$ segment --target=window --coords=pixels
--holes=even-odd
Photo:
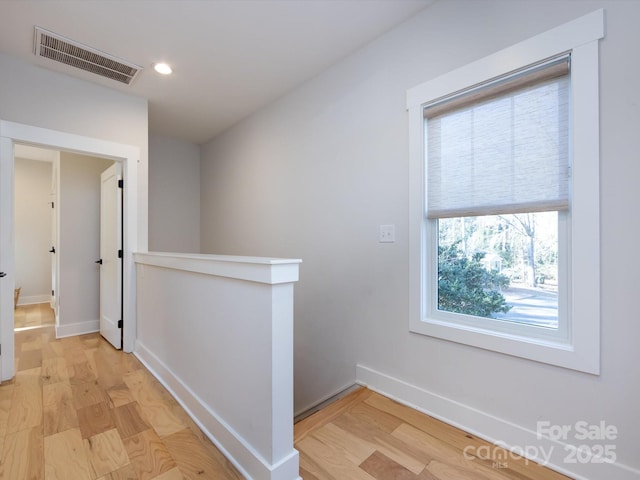
[[[410,115],[411,165],[410,253],[411,257],[410,331],[592,373],[599,373],[599,349],[598,134],[598,39],[603,37],[603,11],[598,11],[411,89],[407,95]]]
[[[425,159],[427,183],[426,194],[426,216],[428,224],[427,253],[437,254],[437,274],[426,277],[426,295],[433,307],[430,316],[447,318],[452,322],[539,337],[566,340],[566,315],[558,316],[558,296],[566,290],[566,271],[558,271],[558,237],[564,240],[569,234],[557,224],[565,216],[569,215],[569,115],[570,55],[563,56],[490,81],[464,92],[423,106],[426,135]],[[520,325],[505,325],[505,321]]]

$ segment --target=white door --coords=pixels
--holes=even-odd
[[[13,267],[14,261],[13,252],[13,145],[10,139],[0,138],[0,320],[0,349],[4,343],[4,355],[0,355],[0,366],[1,378],[7,380],[13,376],[13,339],[14,317],[14,303],[13,299],[14,287]]]
[[[101,209],[100,232],[100,333],[107,340],[117,349],[122,348],[122,329],[118,322],[122,319],[122,209],[122,189],[118,187],[121,176],[121,166],[120,162],[116,162],[101,174]]]

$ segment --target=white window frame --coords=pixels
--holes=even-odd
[[[409,113],[410,163],[410,241],[410,331],[417,333],[597,375],[600,371],[600,261],[599,196],[599,71],[598,40],[604,37],[604,13],[601,9],[555,28],[417,86],[407,91],[407,108]],[[427,288],[427,275],[437,276],[437,249],[429,248],[433,243],[435,220],[427,220],[425,213],[425,124],[423,109],[428,103],[563,53],[571,53],[570,149],[571,155],[571,209],[569,215],[559,214],[559,249],[566,251],[564,265],[558,265],[567,277],[567,287],[560,302],[563,325],[556,336],[528,334],[526,329],[512,322],[498,322],[501,328],[490,328],[484,320],[477,323],[451,321],[457,314],[447,320],[447,312],[436,311]]]

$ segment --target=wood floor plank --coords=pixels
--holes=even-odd
[[[441,462],[447,466],[447,470],[459,472],[459,475],[465,475],[470,479],[503,480],[510,480],[508,474],[487,466],[479,460],[465,458],[459,450],[431,435],[409,424],[403,423],[391,434],[406,443],[416,445],[422,450],[427,451]],[[434,461],[432,461],[427,468],[432,472]]]
[[[55,383],[64,382],[68,383],[69,379],[69,374],[67,368],[65,359],[61,357],[56,356],[48,358],[42,360],[42,379],[43,385],[53,384]]]
[[[0,478],[10,480],[17,479],[42,480],[45,478],[43,453],[44,449],[43,442],[42,428],[38,426],[30,429],[24,429],[15,433],[8,434],[5,440],[3,449],[2,460],[0,464]]]
[[[110,404],[110,398],[103,389],[99,386],[97,382],[93,382],[89,383],[72,385],[72,389],[75,407],[79,409],[100,403],[105,403]]]
[[[122,356],[122,360],[121,364],[123,369],[122,374],[129,373],[133,372],[137,370],[145,370],[144,366],[140,361],[135,355],[130,353],[127,353]]]
[[[121,360],[117,358],[117,353],[114,358],[114,353],[106,348],[97,348],[91,353],[90,358],[94,365],[98,381],[102,388],[108,389],[122,384],[122,375],[116,372],[117,365]]]
[[[14,314],[14,328],[17,329],[26,327],[26,311],[24,307],[20,306],[15,309]]]
[[[349,432],[338,427],[331,422],[314,431],[311,435],[318,440],[342,452],[341,455],[356,465],[359,465],[372,455],[376,450],[376,445],[349,433]]]
[[[186,428],[186,425],[177,418],[163,400],[161,396],[154,391],[144,372],[139,370],[123,376],[125,383],[140,406],[144,409],[147,421],[152,425],[154,429],[161,438],[170,435]]]
[[[132,354],[127,354],[113,348],[113,346],[103,341],[98,347],[94,355],[95,360],[99,369],[100,365],[108,367],[108,372],[103,372],[114,374],[120,377],[126,373],[130,373],[140,368],[140,365]],[[107,388],[113,385],[104,384]]]
[[[44,454],[45,476],[46,480],[92,480],[91,469],[84,448],[83,441],[79,429],[75,428],[49,436],[44,438]]]
[[[442,480],[442,478],[437,476],[433,473],[428,470],[428,468],[425,468],[416,478],[416,480]]]
[[[95,355],[99,349],[98,345],[85,349],[85,353],[87,357],[89,365],[89,368],[92,372],[96,380],[98,377],[98,369],[95,358]]]
[[[305,467],[300,466],[299,472],[301,477],[305,480],[320,480],[320,479],[309,471],[304,468]]]
[[[129,353],[125,353],[119,357],[119,361],[114,364],[114,372],[118,374],[118,375],[122,375],[140,370],[146,371],[144,367],[140,361],[133,354]]]
[[[225,465],[222,465],[212,458],[199,440],[188,428],[168,436],[162,440],[176,462],[185,479],[194,480],[205,478],[220,479],[240,479],[235,470],[228,470]]]
[[[52,384],[43,385],[43,411],[44,435],[48,436],[53,434],[62,432],[69,429],[78,427],[78,421],[77,412],[73,400],[73,396],[71,386],[67,383],[60,382]]]
[[[24,352],[36,350],[41,350],[42,348],[42,339],[41,335],[37,335],[31,341],[23,342],[21,345],[21,351]]]
[[[16,307],[14,311],[14,328],[19,329],[30,327],[35,327],[53,325],[55,321],[53,313],[48,303],[42,303],[44,304],[21,305]]]
[[[41,335],[42,345],[43,359],[52,358],[58,356],[60,356],[55,348],[53,348],[53,344],[57,342],[54,328],[50,328],[44,327],[39,330]]]
[[[77,362],[71,365],[68,370],[69,372],[69,383],[74,384],[80,384],[93,383],[97,381],[97,377],[95,371],[91,366],[89,360],[82,362]]]
[[[154,478],[154,480],[182,480],[187,477],[183,477],[182,471],[178,468],[174,468],[170,470],[159,475]],[[200,477],[203,478],[210,478],[208,477]],[[218,477],[212,477],[217,478]]]
[[[150,429],[123,440],[124,444],[132,464],[138,476],[139,480],[149,480],[154,478],[161,474],[177,467],[177,464],[163,443],[154,430]]]
[[[377,426],[363,421],[347,412],[332,422],[337,426],[350,432],[351,434],[375,444],[379,451],[418,475],[424,468],[433,458],[431,455],[417,448],[412,445],[408,445]]]
[[[19,368],[17,366],[16,371],[20,371],[32,369],[41,367],[42,363],[42,350],[22,350],[16,354],[17,356]]]
[[[418,474],[422,471],[431,460],[429,455],[425,453],[406,445],[398,445],[391,441],[389,441],[385,438],[376,438],[375,443],[378,451],[399,464],[413,473]],[[425,461],[425,457],[430,458]]]
[[[8,419],[7,432],[12,433],[42,425],[43,417],[42,401],[41,378],[41,368],[35,368],[16,373],[14,392],[12,399],[12,403]]]
[[[335,479],[366,480],[376,480],[375,478],[341,455],[341,451],[318,440],[311,435],[306,435],[298,444],[312,460],[319,464]]]
[[[461,436],[461,430],[434,418],[400,404],[379,394],[375,394],[367,399],[366,403],[371,406],[401,419],[405,422],[418,428],[425,432],[433,434],[443,441],[461,450],[470,445],[477,447],[484,446],[482,447],[490,446],[489,442],[480,439],[466,433]]]
[[[294,442],[301,440],[311,431],[324,425],[336,418],[349,409],[354,405],[358,404],[365,400],[372,392],[362,386],[338,401],[331,404],[323,409],[300,421],[294,425]]]
[[[7,434],[9,413],[11,408],[14,390],[14,384],[3,384],[0,388],[0,460],[2,455],[4,441]]]
[[[334,480],[336,479],[317,462],[313,459],[298,445],[297,447],[299,451],[299,463],[300,467],[299,471],[304,480],[308,480],[308,477],[315,480]]]
[[[138,480],[138,476],[134,469],[133,465],[129,464],[115,471],[109,473],[99,478],[98,480]]]
[[[129,458],[126,450],[121,438],[116,428],[96,435],[84,440],[85,451],[92,469],[92,474],[93,478],[97,478],[118,470],[130,464]]]
[[[82,408],[77,410],[78,423],[83,440],[93,436],[116,428],[112,411],[106,403],[102,402]]]
[[[397,427],[403,423],[402,419],[373,407],[364,402],[350,409],[348,414],[358,419],[359,422],[373,425],[382,430],[389,433],[393,432]]]
[[[362,469],[378,480],[392,479],[397,480],[415,480],[416,475],[412,472],[405,468],[388,457],[379,452],[375,451],[364,461],[360,464],[360,468]]]
[[[229,461],[202,431],[178,404],[177,408],[173,406],[172,411],[180,420],[182,422],[187,425],[188,429],[200,443],[201,446],[211,458],[221,465],[226,473],[228,479],[243,480],[244,478],[237,470],[233,464]]]
[[[435,460],[427,466],[426,471],[434,478],[439,480],[445,478],[445,479],[460,480],[492,480],[495,478],[501,478],[492,476],[492,471],[490,470],[482,472],[478,471],[472,471],[459,465],[452,465],[448,463]]]
[[[63,349],[65,359],[69,368],[76,363],[83,363],[88,361],[88,359],[85,348],[81,341],[80,342],[79,337],[73,336],[75,337],[67,337],[60,339]]]
[[[123,405],[112,410],[115,423],[117,430],[122,438],[125,439],[151,428],[149,424],[145,419],[143,414],[137,402],[131,402]]]
[[[79,339],[87,351],[93,349],[98,348],[102,341],[101,337],[99,333],[95,332],[96,333],[91,333],[78,336]]]
[[[115,408],[136,401],[128,388],[124,383],[121,383],[106,389],[106,392]]]

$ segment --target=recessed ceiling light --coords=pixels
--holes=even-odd
[[[172,72],[172,68],[166,63],[156,63],[154,66],[155,71],[161,74],[166,75],[171,74]]]

